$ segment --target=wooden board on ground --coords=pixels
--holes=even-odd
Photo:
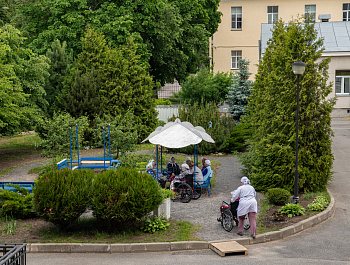
[[[228,242],[211,243],[209,246],[210,250],[211,249],[219,255],[223,257],[227,255],[235,255],[239,254],[246,255],[248,254],[248,249],[241,245],[235,241],[230,241]]]

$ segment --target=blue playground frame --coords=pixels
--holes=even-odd
[[[80,159],[79,152],[79,143],[78,128],[78,124],[76,124],[77,142],[77,160],[72,160],[72,146],[71,131],[71,127],[69,127],[70,147],[70,160],[64,159],[57,163],[58,169],[60,170],[64,168],[69,168],[72,170],[84,168],[97,169],[107,169],[118,168],[120,162],[114,159],[111,155],[110,129],[110,124],[108,125],[109,133],[108,131],[109,143],[109,155],[110,156],[106,157],[106,153],[105,132],[105,127],[103,127],[103,135],[104,157],[81,157]],[[72,165],[75,164],[75,166]]]

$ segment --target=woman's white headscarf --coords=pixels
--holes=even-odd
[[[241,183],[244,183],[242,184],[246,185],[250,184],[250,180],[245,176],[241,178]]]
[[[152,159],[150,160],[149,161],[149,162],[146,167],[146,171],[147,170],[153,169],[153,164],[154,160]]]
[[[189,170],[189,165],[184,163],[183,165],[182,163],[182,168],[186,168],[184,169]]]
[[[208,160],[205,160],[205,162],[209,167],[211,164],[210,160],[206,159]]]

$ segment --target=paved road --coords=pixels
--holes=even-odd
[[[334,217],[318,226],[296,235],[280,241],[250,246],[247,247],[249,252],[248,256],[231,256],[223,258],[209,250],[201,251],[193,251],[137,254],[60,254],[28,254],[27,265],[56,264],[105,264],[198,264],[204,265],[221,264],[230,264],[234,263],[241,264],[316,264],[320,265],[327,264],[350,264],[350,197],[349,193],[350,189],[350,183],[349,179],[350,165],[348,154],[350,147],[350,119],[333,118],[332,127],[335,133],[333,144],[333,152],[335,156],[334,169],[335,173],[333,182],[328,186],[336,201]]]

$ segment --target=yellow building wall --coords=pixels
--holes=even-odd
[[[245,1],[221,1],[219,9],[223,14],[218,30],[214,35],[212,41],[212,58],[214,72],[220,72],[235,71],[231,69],[231,50],[242,50],[242,58],[250,61],[249,71],[253,73],[252,80],[257,72],[257,67],[259,60],[259,42],[261,34],[261,23],[267,23],[267,6],[278,6],[278,15],[283,21],[287,22],[305,14],[305,5],[316,5],[316,22],[321,22],[318,18],[319,14],[331,14],[331,21],[342,21],[342,11],[344,0],[315,0],[311,1],[299,0],[247,0]],[[231,30],[231,7],[242,7],[242,30]]]

